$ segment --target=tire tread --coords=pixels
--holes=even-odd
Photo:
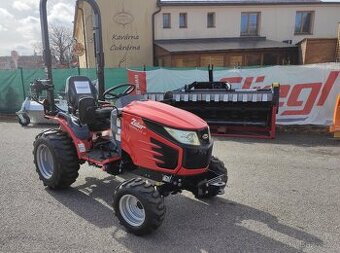
[[[136,178],[127,183],[123,183],[116,188],[114,195],[114,200],[113,205],[115,212],[115,214],[120,221],[121,224],[125,226],[128,231],[137,235],[144,235],[152,233],[155,230],[161,225],[163,221],[165,216],[166,210],[163,199],[153,185],[146,181],[140,178]],[[143,206],[149,213],[146,223],[142,225],[142,227],[137,229],[130,226],[124,220],[119,211],[119,199],[125,194],[134,194],[140,198],[144,198],[144,206],[147,202],[147,207]]]
[[[34,158],[34,162],[36,166],[36,170],[39,175],[39,179],[43,181],[44,185],[46,185],[53,189],[61,189],[69,187],[73,183],[75,182],[79,174],[78,173],[79,167],[80,169],[79,161],[75,147],[71,138],[67,134],[67,133],[57,129],[49,129],[44,131],[37,135],[33,144],[34,148],[33,152]],[[41,175],[37,165],[36,156],[36,150],[41,141],[42,142],[46,143],[53,149],[52,151],[55,161],[55,175],[53,175],[51,180],[47,180]]]

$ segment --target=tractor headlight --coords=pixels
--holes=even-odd
[[[200,145],[200,142],[196,132],[192,131],[186,131],[164,127],[165,130],[174,138],[179,142],[184,144],[195,145],[197,146]]]

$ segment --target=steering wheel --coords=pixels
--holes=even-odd
[[[131,94],[135,89],[137,87],[133,84],[129,84],[128,83],[124,84],[121,84],[117,86],[113,87],[110,88],[106,90],[103,94],[105,100],[110,100],[117,99],[124,96]],[[115,91],[119,89],[124,88],[125,86],[126,88],[123,92],[119,93],[115,93]]]

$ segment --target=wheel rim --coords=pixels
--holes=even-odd
[[[119,201],[119,210],[121,215],[128,224],[134,227],[138,227],[142,225],[144,223],[146,215],[145,216],[145,211],[144,207],[140,201],[134,196],[129,194],[125,194],[127,195],[122,196]]]
[[[45,144],[42,144],[38,146],[37,151],[37,162],[38,168],[42,176],[46,179],[47,179],[51,178],[54,171],[54,162],[52,154],[50,150]]]

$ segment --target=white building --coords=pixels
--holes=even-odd
[[[161,11],[156,17],[155,24],[156,32],[155,40],[168,39],[218,38],[230,37],[253,36],[265,36],[267,39],[277,41],[292,41],[293,45],[306,38],[333,38],[337,36],[338,25],[340,21],[340,2],[323,2],[316,0],[267,0],[237,1],[231,0],[209,1],[178,1],[164,0],[160,2]],[[167,28],[167,20],[170,20],[170,28]]]
[[[109,66],[122,66],[122,56],[124,56],[124,66],[152,65],[154,60],[156,64],[167,66],[205,66],[210,63],[219,66],[251,65],[294,64],[298,62],[298,48],[295,44],[307,38],[336,38],[340,19],[340,3],[315,0],[245,0],[194,1],[186,0],[181,1],[165,0],[114,0],[110,1],[98,0],[102,12],[105,38],[111,39],[111,43],[104,45],[106,57],[110,56]],[[81,20],[76,13],[75,26],[76,30],[75,35],[82,38]],[[126,18],[126,22],[114,22],[118,14]],[[112,43],[116,46],[113,51]],[[117,41],[116,38],[125,38]],[[79,41],[87,41],[80,38]],[[118,6],[119,9],[112,9]],[[145,57],[137,57],[141,55]]]

